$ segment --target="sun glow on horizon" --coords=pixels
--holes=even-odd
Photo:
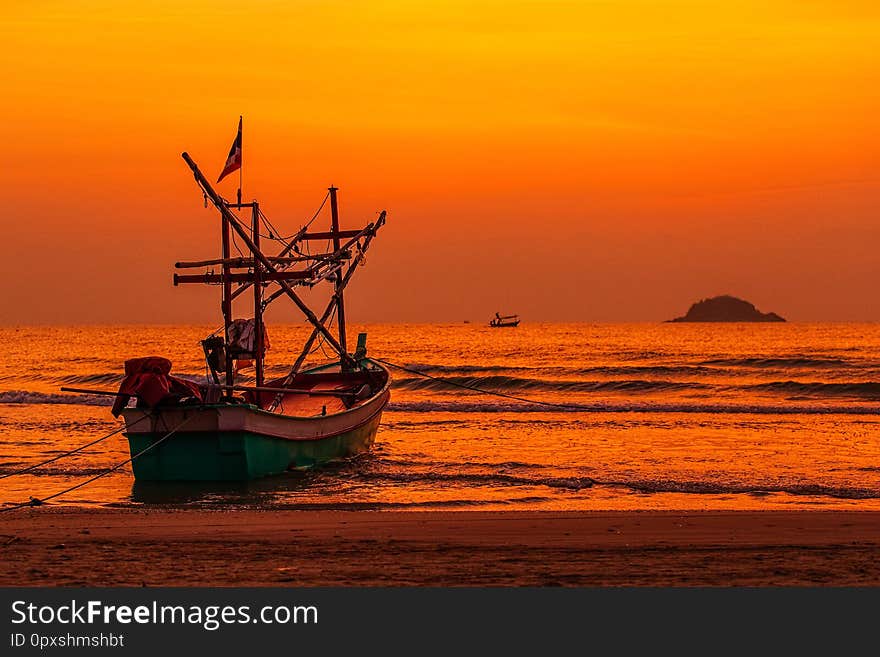
[[[86,1],[21,3],[7,9],[0,30],[3,41],[5,228],[0,255],[3,322],[204,321],[216,316],[215,290],[172,289],[171,264],[178,259],[217,255],[217,219],[206,212],[178,153],[188,150],[214,179],[224,161],[240,113],[244,115],[244,196],[258,197],[275,224],[294,230],[313,213],[329,183],[339,185],[343,221],[356,226],[387,207],[390,219],[350,297],[353,318],[363,321],[450,321],[487,316],[499,308],[545,320],[647,320],[667,318],[698,298],[729,292],[798,320],[880,320],[873,282],[877,276],[880,116],[880,9],[862,2],[543,2],[519,1],[253,2],[134,3]],[[234,195],[232,176],[220,191]]]

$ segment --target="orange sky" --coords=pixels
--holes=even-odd
[[[213,180],[223,165],[240,114],[244,114],[245,198],[258,197],[272,222],[292,231],[316,209],[329,183],[339,185],[343,223],[363,224],[385,207],[390,217],[348,299],[352,321],[484,321],[497,310],[518,312],[528,320],[659,320],[680,314],[698,297],[731,292],[795,320],[880,320],[880,230],[877,210],[880,199],[880,9],[872,2],[533,1],[245,2],[38,1],[5,6],[0,32],[0,77],[4,91],[2,127],[3,236],[0,245],[0,306],[3,323],[154,322],[213,321],[217,316],[217,289],[171,287],[172,262],[217,255],[217,218],[207,212],[179,153],[187,149]],[[222,194],[234,196],[234,175],[221,185]],[[298,319],[291,309],[282,309],[272,319]]]

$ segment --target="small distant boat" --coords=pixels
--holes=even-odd
[[[494,328],[517,327],[520,322],[518,315],[507,315],[503,316],[496,312],[495,316],[489,323],[490,327]]]
[[[134,477],[143,481],[241,481],[314,465],[368,451],[377,433],[383,410],[390,399],[390,376],[386,367],[366,356],[366,334],[360,334],[354,354],[347,347],[343,291],[360,265],[373,238],[385,222],[385,212],[365,227],[353,230],[339,230],[336,187],[330,187],[331,230],[310,232],[308,224],[290,237],[279,237],[256,203],[229,202],[219,196],[187,153],[182,154],[206,200],[220,212],[221,259],[175,263],[177,268],[203,268],[205,273],[174,276],[174,284],[199,283],[220,286],[223,327],[202,342],[209,381],[203,386],[170,375],[171,362],[158,356],[128,360],[124,379],[113,413],[123,415],[131,453]],[[313,328],[286,376],[265,381],[264,356],[269,343],[262,312],[276,298],[288,298]],[[295,289],[311,289],[320,283],[330,284],[330,302],[319,313],[311,310]],[[247,291],[252,298],[253,318],[233,318],[232,300]],[[319,346],[334,351],[335,361],[302,371],[305,361]],[[254,367],[254,385],[242,385],[235,380],[240,369]],[[284,246],[276,256],[264,255],[259,238]],[[232,256],[233,237],[244,243],[243,252]],[[328,244],[324,251],[314,249],[314,244]],[[138,400],[136,406],[126,406],[132,396]],[[339,331],[330,332],[334,317]]]

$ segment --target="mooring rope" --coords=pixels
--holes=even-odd
[[[11,511],[30,506],[38,506],[46,502],[83,487],[109,474],[140,457],[158,446],[177,432],[184,425],[196,416],[190,416],[177,425],[168,433],[158,440],[136,454],[87,480],[41,499],[33,497],[27,502],[20,503],[0,509],[0,513]]]
[[[103,441],[125,430],[127,426],[123,425],[110,433],[86,444],[42,462],[31,465],[19,470],[0,475],[0,479],[27,473],[33,470],[79,452]],[[130,425],[131,427],[149,417],[149,416],[144,416]]]
[[[400,370],[442,383],[449,386],[468,390],[482,394],[515,400],[520,402],[551,407],[589,411],[596,410],[588,406],[578,404],[550,402],[536,399],[528,398],[501,392],[490,390],[476,386],[455,382],[444,378],[431,375],[416,369],[396,364],[386,360],[372,356],[369,356],[370,359]]]

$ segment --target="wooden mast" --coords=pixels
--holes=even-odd
[[[347,355],[347,344],[345,314],[343,294],[344,285],[342,279],[341,271],[337,271],[335,277],[335,292],[339,341],[343,350]],[[333,237],[333,246],[334,252],[339,252],[340,248],[340,237],[339,220],[337,198],[337,189],[334,185],[329,188],[331,211],[331,230]],[[342,358],[341,363],[343,370],[346,366],[346,359]]]
[[[254,252],[253,275],[254,302],[255,358],[255,375],[257,387],[262,387],[264,382],[263,359],[263,331],[262,308],[262,293],[261,266],[256,255],[259,250],[260,242],[259,222],[260,216],[258,203],[254,201],[252,205],[252,237],[255,248]]]
[[[226,214],[222,214],[222,257],[224,261],[222,269],[222,299],[221,304],[224,323],[224,344],[229,345],[229,328],[232,322],[232,307],[230,267],[227,263],[230,256],[230,222]],[[225,366],[226,386],[234,386],[232,360],[227,353],[225,357]]]

